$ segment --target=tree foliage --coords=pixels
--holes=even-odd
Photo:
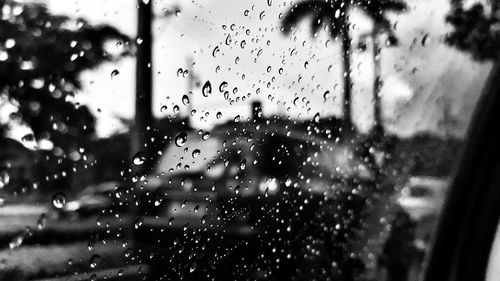
[[[324,1],[322,0],[310,0],[299,2],[287,12],[282,21],[282,30],[287,34],[291,32],[293,28],[302,20],[307,17],[311,17],[311,32],[314,34],[318,32],[322,26],[329,29],[329,35],[333,38],[342,35],[341,26],[350,24],[347,22],[343,22],[342,14],[346,13],[351,7],[358,7],[381,28],[392,34],[392,26],[385,13],[388,12],[402,12],[408,8],[406,2],[399,0],[360,0],[352,2],[351,1],[335,0]]]
[[[44,4],[27,2],[20,3],[10,0],[0,0],[0,90],[12,100],[19,104],[20,113],[25,121],[32,127],[37,137],[48,138],[58,146],[65,148],[80,140],[93,135],[95,119],[92,113],[85,107],[74,104],[72,97],[82,86],[80,79],[81,72],[98,66],[105,62],[113,62],[131,53],[129,38],[115,28],[108,25],[93,25],[81,18],[76,19],[63,15],[52,15]],[[114,47],[117,52],[109,53],[110,46]]]
[[[453,26],[453,31],[449,33],[446,39],[449,44],[463,51],[471,53],[474,59],[481,61],[499,58],[500,46],[500,19],[498,15],[499,11],[498,6],[498,0],[491,0],[491,11],[488,13],[483,4],[478,3],[473,5],[467,9],[463,8],[460,2],[454,4],[452,11],[448,14],[446,21]]]

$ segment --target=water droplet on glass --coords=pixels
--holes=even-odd
[[[66,198],[65,194],[61,192],[57,192],[52,198],[52,203],[55,208],[59,209],[63,208],[66,202]]]
[[[195,271],[197,266],[195,261],[191,266],[189,270],[190,272],[191,273]]]
[[[210,137],[210,133],[209,132],[205,132],[202,136],[203,141],[204,140],[206,140]]]
[[[135,166],[139,166],[143,164],[146,160],[146,157],[142,151],[137,153],[136,153],[133,158],[133,163]]]
[[[223,118],[222,117],[222,113],[221,112],[217,112],[216,114],[216,118],[219,119]]]
[[[314,122],[319,123],[320,119],[320,114],[318,113],[317,112],[314,116]]]
[[[225,43],[226,45],[230,45],[232,41],[231,36],[229,33],[226,38]]]
[[[239,167],[241,170],[245,170],[246,169],[246,165],[247,163],[246,159],[243,159],[240,163]]]
[[[187,141],[187,134],[184,132],[180,132],[180,133],[176,135],[175,139],[175,143],[178,147],[182,147]]]
[[[422,46],[426,46],[426,45],[428,42],[429,34],[425,34],[422,39],[421,42]]]
[[[236,117],[235,115],[234,122],[238,123],[239,122],[241,118],[240,115],[237,115]]]
[[[184,105],[188,105],[190,101],[189,102],[189,97],[187,95],[183,95],[182,97],[182,101]]]
[[[46,214],[42,214],[39,219],[37,223],[37,226],[39,230],[43,229],[45,227],[46,223]]]
[[[213,49],[212,56],[215,58],[217,56],[220,51],[220,50],[219,46],[217,46]]]
[[[206,81],[202,88],[202,92],[203,96],[208,97],[208,95],[210,95],[212,91],[212,87],[210,81]]]
[[[10,242],[9,243],[9,248],[12,249],[19,247],[23,242],[24,240],[24,233],[22,234],[17,236]]]
[[[6,171],[2,171],[1,173],[0,171],[0,188],[4,188],[5,186],[9,184],[10,180],[10,176],[9,175]]]
[[[330,92],[328,91],[326,91],[323,95],[324,101],[328,101],[327,100],[330,96]]]
[[[112,78],[118,75],[119,73],[120,72],[116,69],[114,69],[111,73],[111,78]]]
[[[219,90],[221,93],[225,91],[225,89],[228,85],[229,84],[225,81],[224,81],[220,84],[219,89]]]
[[[197,158],[201,153],[202,152],[198,149],[194,149],[192,153],[192,157],[195,158]]]
[[[101,259],[101,256],[99,255],[93,255],[90,260],[90,267],[92,268],[96,268]]]
[[[139,218],[134,222],[134,226],[136,230],[137,229],[143,224],[144,220],[143,218]]]
[[[262,11],[259,16],[259,19],[262,20],[263,20],[263,19],[265,16],[265,11]]]

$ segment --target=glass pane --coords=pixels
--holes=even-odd
[[[0,0],[0,280],[65,279],[194,280],[417,280],[429,240],[473,112],[498,49],[497,7],[483,1],[461,1],[357,0],[238,1],[226,0],[167,1],[135,0],[66,1],[61,0]]]

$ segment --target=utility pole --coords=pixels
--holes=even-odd
[[[138,24],[136,46],[137,46],[136,65],[136,89],[135,112],[135,123],[132,131],[131,140],[131,152],[132,156],[141,151],[145,152],[146,158],[148,154],[145,147],[152,133],[152,123],[153,119],[152,114],[152,33],[152,0],[137,0],[138,16]],[[137,167],[136,172],[143,172],[143,168]]]

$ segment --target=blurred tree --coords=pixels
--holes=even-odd
[[[378,34],[384,31],[388,31],[393,35],[389,20],[385,17],[385,12],[390,11],[401,11],[406,8],[406,4],[400,0],[360,0],[355,2],[338,0],[306,0],[294,5],[283,18],[282,23],[282,31],[288,35],[292,30],[300,21],[306,17],[311,16],[311,32],[315,35],[321,27],[328,29],[330,35],[334,40],[341,36],[342,44],[341,42],[342,54],[344,87],[343,94],[343,115],[345,127],[349,130],[353,129],[351,100],[352,83],[351,78],[351,38],[349,32],[350,21],[349,16],[349,10],[354,6],[361,8],[362,11],[375,22],[374,32]],[[376,81],[376,92],[379,83]],[[389,38],[395,39],[394,35]],[[379,48],[375,45],[374,48]]]
[[[52,15],[44,5],[38,3],[20,2],[9,0],[0,0],[0,89],[10,99],[19,104],[19,110],[25,120],[33,129],[37,138],[47,138],[64,151],[77,147],[94,135],[94,117],[87,107],[76,104],[73,100],[74,93],[81,88],[80,72],[94,68],[107,61],[115,61],[131,52],[128,38],[113,27],[106,25],[93,26],[83,19],[75,19],[65,16]]]
[[[485,8],[484,3],[476,3],[466,10],[463,6],[463,1],[459,0],[451,0],[452,9],[445,20],[454,27],[453,31],[449,33],[446,39],[449,44],[456,47],[461,50],[471,53],[474,59],[481,61],[488,60],[498,60],[500,52],[500,19],[499,0],[490,0],[490,7]]]
[[[394,33],[393,27],[386,15],[387,12],[403,12],[408,8],[406,3],[401,0],[388,0],[382,1],[378,1],[367,1],[363,7],[365,12],[373,21],[373,25],[371,37],[372,37],[374,72],[373,98],[374,114],[374,125],[372,134],[376,136],[381,136],[384,134],[384,130],[381,113],[381,102],[379,94],[382,85],[381,76],[381,53],[380,34],[387,34],[387,40],[385,45],[390,46],[398,45],[398,40]]]

